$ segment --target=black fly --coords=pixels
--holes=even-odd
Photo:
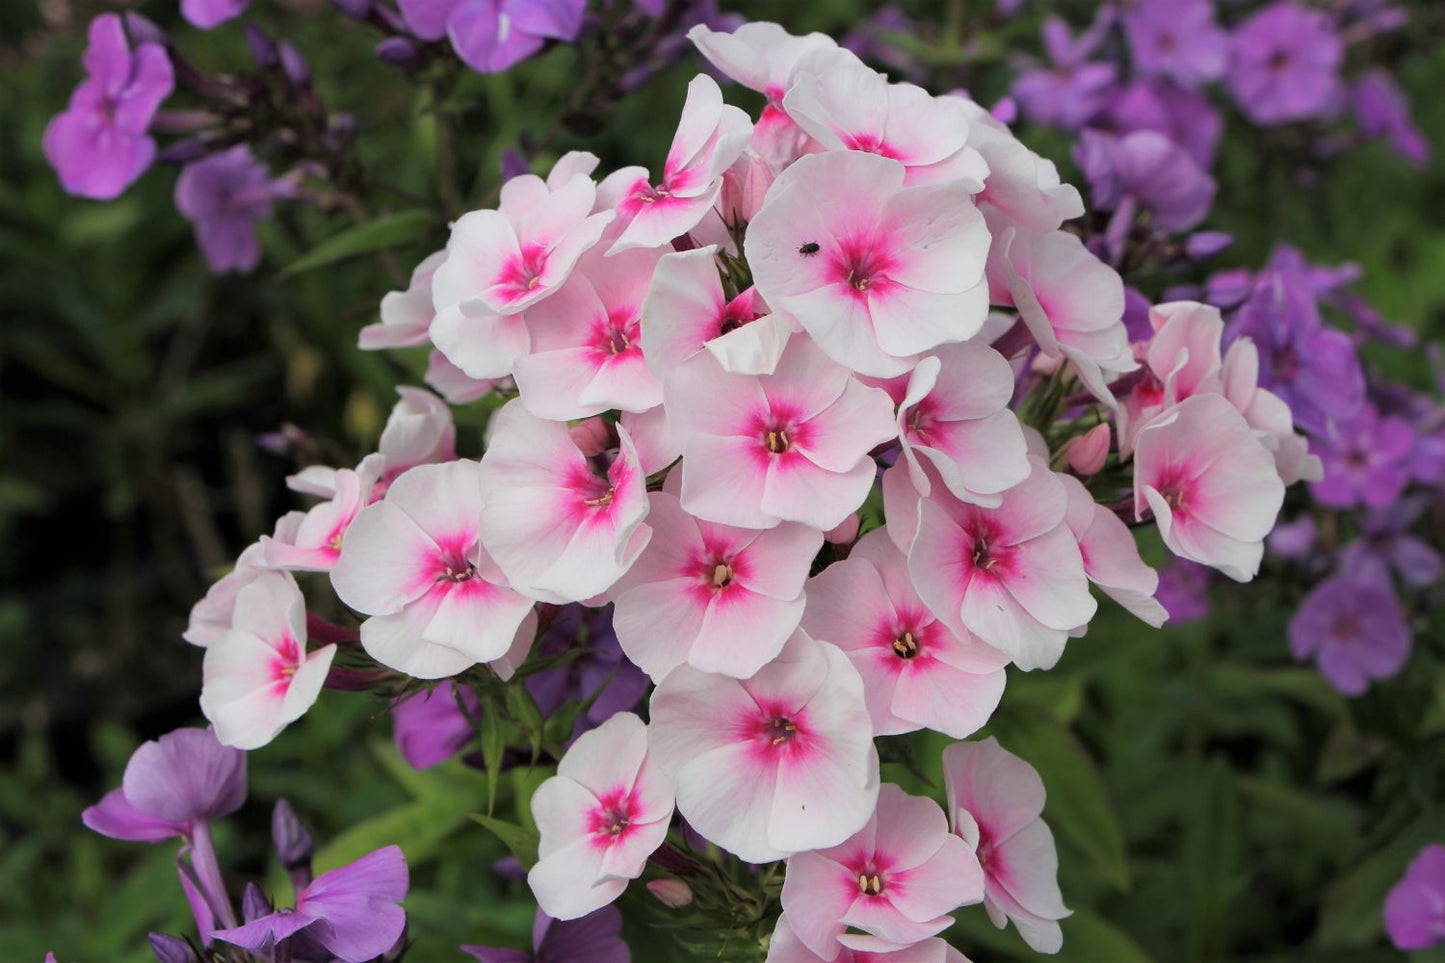
[[[820,246],[818,242],[807,242],[798,249],[798,253],[804,257],[811,257],[817,254],[820,250]]]

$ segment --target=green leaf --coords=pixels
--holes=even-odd
[[[538,857],[539,835],[536,830],[528,829],[513,823],[482,814],[472,813],[471,818],[493,833],[516,857],[525,869],[529,870],[536,864]]]
[[[353,257],[421,240],[431,233],[437,217],[429,211],[416,209],[401,212],[357,225],[332,236],[293,262],[278,274],[278,278],[287,278]]]
[[[503,723],[495,706],[488,706],[483,713],[481,721],[481,746],[486,773],[487,789],[487,811],[489,816],[495,807],[497,790],[506,744],[503,728]]]
[[[1059,963],[1153,963],[1153,959],[1128,934],[1103,918],[1080,908],[1061,922],[1063,934],[1063,948],[1053,959]]]

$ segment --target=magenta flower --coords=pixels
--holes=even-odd
[[[215,939],[253,951],[261,951],[304,933],[318,942],[344,963],[366,963],[392,949],[405,929],[406,912],[398,905],[409,889],[409,875],[404,853],[395,844],[375,851],[354,862],[320,875],[298,894],[294,907],[268,914],[237,927],[216,931]]]
[[[1384,908],[1385,927],[1392,943],[1400,950],[1428,949],[1445,941],[1445,845],[1431,844],[1422,849],[1412,861],[1403,879],[1393,887],[1387,897]]]
[[[570,920],[585,916],[616,900],[631,880],[640,876],[650,856],[665,840],[674,806],[673,785],[649,754],[649,730],[635,714],[618,713],[595,729],[581,735],[560,760],[557,775],[543,782],[532,797],[531,807],[540,835],[539,860],[526,877],[542,911],[557,919]]]
[[[626,656],[658,681],[680,664],[739,678],[748,678],[779,653],[799,623],[804,611],[803,585],[824,537],[819,530],[788,522],[764,531],[741,529],[696,519],[684,511],[675,495],[665,491],[651,494],[648,518],[654,534],[646,550],[610,593],[616,604],[613,625]]]
[[[1125,10],[1123,21],[1135,69],[1146,75],[1164,75],[1188,90],[1217,79],[1224,73],[1228,57],[1228,36],[1214,23],[1214,4],[1209,0],[1141,0]]]
[[[407,27],[418,37],[432,42],[448,36],[457,55],[472,69],[483,74],[502,72],[537,53],[548,40],[574,41],[580,33],[586,5],[585,0],[398,0]]]
[[[1026,943],[1037,952],[1056,953],[1062,946],[1062,934],[1058,921],[1072,913],[1064,905],[1057,881],[1057,855],[1053,835],[1041,818],[1046,796],[1042,781],[1029,763],[999,746],[993,737],[982,741],[951,744],[943,753],[944,778],[952,829],[973,849],[984,872],[984,904],[991,920],[1001,929],[1011,920]]]
[[[174,89],[173,67],[162,45],[144,41],[131,50],[121,16],[111,13],[97,16],[89,26],[89,42],[82,59],[88,78],[73,92],[68,108],[50,121],[45,131],[43,145],[46,159],[58,173],[62,187],[71,194],[101,200],[116,198],[150,166],[156,154],[155,141],[146,134],[158,108]]]
[[[271,216],[271,202],[285,189],[270,178],[267,168],[254,158],[248,145],[242,144],[186,165],[176,183],[174,195],[177,208],[193,222],[196,240],[212,272],[218,274],[230,271],[249,273],[259,264],[261,253],[253,224]]]
[[[479,533],[482,498],[481,468],[475,461],[461,460],[413,468],[394,481],[383,500],[366,507],[352,524],[338,562],[331,574],[332,585],[342,602],[370,616],[361,626],[361,644],[376,661],[418,678],[438,678],[452,675],[475,663],[501,659],[513,645],[516,634],[533,607],[530,601],[512,589],[482,545]]]
[[[893,783],[882,786],[874,815],[856,835],[834,847],[790,856],[781,899],[793,931],[813,952],[828,960],[842,947],[878,953],[903,948],[940,933],[954,922],[947,914],[959,906],[983,900],[985,880],[977,858],[963,839],[950,833],[946,815],[932,799],[907,794]]]
[[[1322,675],[1340,692],[1354,697],[1365,692],[1372,679],[1388,678],[1401,670],[1408,658],[1413,638],[1397,599],[1386,580],[1366,575],[1336,576],[1320,582],[1308,593],[1288,625],[1291,654],[1299,661],[1314,658]]]
[[[1301,6],[1289,0],[1281,0],[1254,13],[1236,28],[1231,43],[1231,61],[1227,79],[1231,91],[1244,114],[1257,124],[1270,125],[1303,120],[1322,115],[1332,107],[1337,92],[1339,67],[1344,55],[1343,45],[1326,13]]]
[[[755,376],[725,373],[711,355],[699,353],[666,382],[667,412],[671,429],[683,442],[681,498],[684,509],[699,518],[739,527],[770,528],[784,521],[796,521],[827,532],[860,506],[872,485],[876,469],[868,451],[893,437],[896,431],[891,401],[882,390],[866,387],[826,357],[809,338],[792,338],[771,375]]]
[[[240,15],[249,6],[250,0],[181,0],[181,12],[185,19],[194,26],[203,30],[209,30]]]
[[[621,937],[622,917],[616,907],[609,905],[576,920],[557,920],[539,909],[534,920],[531,953],[514,949],[463,945],[462,950],[482,963],[631,963],[630,949]]]
[[[651,699],[650,746],[659,765],[676,782],[678,811],[699,834],[747,862],[768,862],[793,853],[837,845],[864,827],[874,809],[879,787],[878,761],[861,678],[841,651],[828,643],[816,642],[800,631],[790,640],[784,651],[749,680],[738,680],[680,665],[659,684]]]
[[[973,733],[989,719],[1004,692],[1006,655],[967,634],[958,635],[930,611],[914,589],[903,553],[890,541],[887,531],[875,530],[862,537],[844,561],[835,562],[809,581],[803,626],[810,635],[833,643],[845,652],[863,679],[866,699],[874,729],[877,735],[894,735],[926,727],[960,739]]]

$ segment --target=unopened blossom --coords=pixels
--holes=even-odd
[[[476,694],[468,687],[459,687],[445,680],[434,689],[415,693],[392,706],[393,738],[398,750],[410,765],[417,769],[429,768],[455,756],[476,739],[481,706]]]
[[[997,504],[1001,493],[1026,478],[1030,470],[1025,441],[1016,416],[1007,408],[1015,389],[1013,370],[1000,354],[983,343],[973,341],[941,346],[919,362],[906,378],[900,377],[882,385],[897,404],[897,433],[912,482],[925,495],[932,487],[921,463],[927,462],[955,497],[980,504]]]
[[[888,378],[908,371],[921,353],[942,344],[966,340],[978,332],[987,313],[987,288],[983,275],[990,235],[967,187],[961,181],[905,187],[906,168],[898,160],[858,151],[836,151],[806,156],[781,173],[746,234],[745,251],[758,291],[771,307],[793,315],[832,359],[863,374]]]
[[[715,258],[716,248],[712,245],[694,250],[667,254],[659,261],[640,315],[643,351],[650,369],[665,380],[682,363],[706,348],[726,371],[742,374],[772,374],[792,332],[792,324],[783,316],[769,312],[753,286],[729,300],[724,293]]]
[[[844,560],[835,562],[809,581],[803,626],[810,635],[833,643],[845,652],[861,676],[875,733],[888,736],[927,727],[959,739],[981,728],[996,709],[1004,689],[1007,656],[967,633],[958,635],[928,609],[913,587],[905,555],[892,543],[887,532],[877,528],[863,537]]]
[[[1395,947],[1400,950],[1428,949],[1445,941],[1445,846],[1434,842],[1423,848],[1411,862],[1404,877],[1390,890],[1384,905],[1384,918],[1386,931]]]
[[[582,259],[567,282],[554,295],[527,311],[527,323],[531,332],[531,353],[516,360],[513,374],[523,404],[537,417],[561,421],[591,416],[607,410],[646,411],[662,402],[662,383],[645,362],[641,333],[641,312],[660,254],[644,248],[604,258],[597,247]]]
[[[1249,119],[1260,125],[1280,124],[1319,116],[1331,109],[1338,85],[1338,72],[1345,50],[1327,13],[1286,0],[1280,0],[1248,16],[1233,32],[1227,83],[1240,108]]]
[[[1112,510],[1098,503],[1078,479],[1069,475],[1059,475],[1068,493],[1067,523],[1078,543],[1086,574],[1107,595],[1144,622],[1158,628],[1170,615],[1155,597],[1159,587],[1159,575],[1142,561],[1135,538],[1129,528]]]
[[[543,782],[532,796],[531,807],[540,835],[539,860],[528,873],[528,882],[542,910],[556,919],[569,920],[585,916],[617,899],[630,881],[641,875],[649,857],[665,840],[674,806],[673,784],[649,751],[649,730],[635,714],[619,713],[597,728],[580,736],[559,762],[557,775]]]
[[[747,528],[770,528],[784,521],[800,522],[826,532],[862,505],[876,474],[869,450],[895,436],[892,402],[882,390],[865,386],[827,358],[809,338],[791,338],[772,375],[752,376],[725,373],[710,354],[700,354],[680,367],[666,385],[666,405],[671,429],[683,444],[681,499],[684,509],[702,519]]]
[[[874,815],[856,835],[834,847],[795,854],[788,861],[781,901],[794,932],[814,952],[826,959],[835,957],[840,947],[876,952],[902,948],[936,935],[954,922],[947,914],[962,905],[983,901],[985,879],[977,858],[966,841],[950,832],[946,815],[931,798],[909,795],[892,783],[882,786]]]
[[[605,906],[598,910],[575,920],[557,920],[539,909],[534,920],[531,952],[499,947],[464,946],[460,949],[482,963],[631,963],[630,949],[621,936],[622,916],[615,906]]]
[[[1086,477],[1096,474],[1104,468],[1110,451],[1111,431],[1109,424],[1105,421],[1070,441],[1066,449],[1066,457],[1070,470],[1079,476]]]
[[[248,145],[242,144],[186,165],[175,183],[175,205],[193,224],[196,240],[212,272],[217,274],[229,272],[249,273],[259,264],[261,253],[254,224],[271,216],[272,201],[286,190],[285,186],[272,180],[266,166],[255,158]]]
[[[369,616],[360,627],[361,644],[376,661],[420,679],[450,676],[475,663],[498,659],[507,653],[533,604],[510,586],[479,539],[482,498],[482,469],[475,461],[459,460],[440,464],[418,466],[398,477],[383,499],[366,507],[353,522],[330,582],[343,603]]]
[[[1387,580],[1367,575],[1338,575],[1322,581],[1311,590],[1290,620],[1288,631],[1291,653],[1299,662],[1313,658],[1322,674],[1339,691],[1353,697],[1364,693],[1374,679],[1390,678],[1401,670],[1409,656],[1413,638],[1398,601]]]
[[[1001,929],[1011,920],[1026,943],[1037,952],[1056,953],[1062,946],[1062,934],[1058,921],[1072,913],[1064,906],[1057,881],[1057,855],[1053,835],[1041,817],[1046,795],[1042,781],[1029,763],[999,746],[994,737],[981,741],[952,744],[943,753],[943,770],[951,827],[974,850],[985,876],[984,905],[992,922]]]
[[[1006,125],[993,118],[984,108],[970,100],[960,98],[964,102],[970,125],[970,145],[981,154],[990,169],[983,191],[976,199],[982,208],[992,207],[1023,231],[1040,234],[1055,230],[1064,222],[1084,214],[1082,198],[1074,186],[1062,183],[1056,165],[1031,150],[1015,137]]]
[[[484,499],[480,515],[482,541],[516,590],[532,598],[555,603],[586,600],[608,589],[631,566],[651,538],[651,528],[644,522],[649,506],[636,450],[624,429],[619,428],[619,450],[603,475],[595,473],[562,422],[544,421],[529,413],[516,399],[502,408],[492,419],[490,444],[481,462]]]
[[[380,322],[363,327],[359,335],[359,347],[365,350],[416,346],[429,343],[428,332],[435,315],[432,297],[432,279],[437,269],[446,258],[446,251],[431,254],[416,266],[404,291],[392,291],[383,296],[380,305]]]
[[[331,571],[340,557],[346,533],[359,512],[368,504],[385,468],[385,460],[379,455],[370,455],[354,469],[340,469],[332,473],[302,473],[302,485],[324,477],[330,480],[330,494],[327,498],[325,488],[301,488],[309,493],[320,494],[328,499],[305,512],[293,511],[279,519],[272,536],[261,537],[264,562],[268,567],[296,571]]]
[[[1162,75],[1188,89],[1219,79],[1228,61],[1228,35],[1215,24],[1214,4],[1209,0],[1141,0],[1127,9],[1122,18],[1134,67],[1143,74]]]
[[[699,834],[747,862],[767,862],[792,853],[837,845],[862,828],[872,814],[879,790],[878,760],[861,678],[842,651],[828,643],[815,641],[799,631],[779,656],[750,679],[738,680],[680,665],[659,684],[650,701],[650,746],[659,765],[677,785],[678,811]]]
[[[627,657],[657,680],[684,662],[700,670],[748,678],[780,652],[804,613],[803,590],[810,566],[824,541],[820,530],[789,521],[764,531],[736,528],[697,519],[686,513],[675,495],[665,491],[651,494],[648,521],[654,532],[646,550],[610,593],[615,602],[614,627]]]
[[[581,31],[586,4],[584,0],[552,0],[546,3],[535,0],[397,0],[407,27],[420,39],[435,42],[447,36],[459,58],[475,71],[485,74],[502,72],[539,52],[549,40],[574,41]]]
[[[236,560],[232,570],[211,585],[203,598],[193,605],[183,637],[190,644],[202,647],[209,646],[230,629],[239,591],[269,569],[265,562],[265,548],[259,541],[247,547]]]
[[[1146,507],[1152,511],[1166,545],[1177,555],[1215,568],[1237,581],[1248,581],[1256,575],[1263,553],[1263,540],[1273,526],[1285,493],[1271,453],[1255,436],[1241,414],[1221,395],[1194,395],[1155,418],[1139,434],[1134,456],[1134,504],[1136,516],[1142,518]]]
[[[918,530],[908,551],[908,564],[919,596],[957,635],[972,634],[1007,654],[1021,669],[1051,668],[1061,655],[1070,630],[1088,623],[1095,611],[1077,541],[1065,523],[1068,498],[1064,486],[1043,462],[1034,458],[1032,472],[1023,482],[1003,493],[1001,503],[994,509],[963,503],[939,489],[918,503]]]
[[[1373,508],[1387,508],[1400,498],[1410,480],[1410,455],[1416,443],[1416,433],[1408,421],[1396,415],[1381,415],[1372,404],[1365,403],[1353,417],[1332,422],[1324,433],[1316,436],[1319,454],[1323,465],[1323,478],[1312,482],[1310,489],[1314,500],[1327,507],[1346,508],[1361,505]]]
[[[877,952],[857,951],[841,946],[836,947],[835,956],[821,956],[809,949],[792,928],[792,923],[786,912],[779,919],[770,940],[766,963],[969,963],[963,954],[939,937],[926,939],[907,947]]]
[[[336,651],[333,643],[307,654],[305,600],[290,573],[266,572],[238,592],[231,628],[208,647],[203,661],[200,705],[222,744],[250,750],[268,744],[283,728],[303,715],[317,699]]]
[[[249,5],[250,0],[181,0],[181,11],[186,20],[194,26],[204,30],[209,30],[242,14]]]
[[[322,874],[297,894],[294,907],[277,911],[233,928],[220,930],[214,934],[216,939],[257,953],[303,934],[312,938],[343,963],[366,963],[391,950],[405,931],[406,914],[399,904],[409,889],[409,875],[405,856],[399,847],[391,844],[346,865]]]
[[[958,98],[934,96],[912,84],[889,83],[886,77],[862,65],[841,65],[823,74],[805,73],[799,76],[782,103],[790,118],[827,150],[856,150],[888,157],[905,164],[905,184],[914,185],[960,180],[969,182],[974,191],[980,190],[989,170],[980,155],[966,144],[969,130],[966,109]]]
[[[147,132],[158,108],[174,89],[174,71],[162,44],[144,41],[131,50],[120,14],[105,13],[91,21],[88,34],[89,42],[81,60],[88,76],[73,93],[66,110],[51,120],[44,133],[43,148],[47,161],[56,170],[63,188],[69,193],[104,201],[118,196],[150,166],[156,154],[156,144]]]
[[[753,127],[746,113],[738,108],[724,103],[717,82],[704,73],[691,80],[680,120],[658,183],[653,184],[644,168],[626,168],[609,177],[603,192],[615,192],[619,198],[616,209],[619,222],[626,225],[608,250],[609,255],[635,247],[655,248],[691,231],[712,209],[722,188],[722,176],[746,148]]]

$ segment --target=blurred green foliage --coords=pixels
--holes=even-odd
[[[173,172],[155,169],[120,200],[101,205],[65,197],[40,155],[40,133],[78,78],[84,27],[100,0],[6,0],[0,8],[0,417],[0,752],[0,960],[37,961],[52,947],[64,963],[142,963],[147,930],[190,928],[173,872],[174,847],[119,844],[81,830],[78,812],[112,786],[137,742],[194,719],[200,658],[178,638],[188,608],[214,577],[290,503],[280,481],[290,465],[256,447],[256,436],[295,422],[341,462],[370,449],[398,381],[416,381],[425,353],[390,357],[356,351],[356,330],[373,319],[378,299],[446,235],[442,219],[382,196],[366,199],[372,227],[335,242],[348,217],[287,206],[262,231],[268,260],[254,277],[211,279],[170,199]],[[1282,633],[1293,598],[1276,583],[1270,590],[1216,586],[1216,614],[1204,623],[1153,633],[1111,608],[1050,674],[1015,674],[991,733],[1038,766],[1047,784],[1066,900],[1064,963],[1373,963],[1401,959],[1381,938],[1380,900],[1421,843],[1445,839],[1445,642],[1438,611],[1418,617],[1415,655],[1406,673],[1353,703],[1334,694],[1312,669],[1289,664]],[[266,849],[270,802],[286,795],[318,838],[323,870],[390,841],[404,845],[415,872],[408,907],[417,963],[459,959],[458,943],[525,943],[534,910],[524,887],[491,871],[507,847],[466,817],[487,808],[488,776],[455,763],[415,773],[391,750],[383,703],[367,696],[327,693],[318,709],[251,761],[251,800],[218,838],[224,865],[284,898],[285,882]],[[1282,238],[1326,264],[1355,259],[1366,269],[1359,289],[1387,315],[1436,340],[1445,325],[1445,167],[1415,172],[1377,144],[1303,171],[1281,143],[1230,118],[1213,225],[1238,237],[1219,266],[1259,264]],[[560,48],[503,77],[462,76],[442,98],[412,88],[369,55],[375,37],[316,2],[255,2],[252,14],[306,53],[325,102],[358,118],[361,161],[408,193],[431,198],[453,168],[463,203],[477,206],[496,188],[501,151],[549,128],[578,86],[578,55]],[[965,84],[985,101],[1004,92],[1010,52],[1035,49],[1042,2],[967,48],[953,29],[967,4],[917,2],[904,7],[937,27],[914,38],[939,90]],[[608,168],[662,157],[693,61],[618,105],[585,136],[563,133],[547,150],[593,149]],[[1439,38],[1411,37],[1399,53],[1399,73],[1437,155],[1445,151],[1445,59]],[[741,9],[794,28],[845,32],[876,6],[863,0],[755,1]],[[197,63],[235,69],[247,58],[238,28],[204,34],[181,27],[171,0],[151,0],[138,7],[178,35]],[[1035,959],[1012,931],[996,932],[977,906],[961,913],[955,940],[977,961]],[[937,791],[940,741],[921,736],[884,774],[920,791]],[[526,794],[545,771],[521,768],[498,780],[492,817],[526,829]],[[639,962],[680,958],[647,923],[631,925]],[[1379,359],[1392,375],[1422,382],[1428,371],[1420,353]],[[480,413],[461,412],[462,452],[478,452]],[[628,916],[661,921],[656,905],[634,886]],[[1034,140],[1072,174],[1065,140],[1043,133]]]

